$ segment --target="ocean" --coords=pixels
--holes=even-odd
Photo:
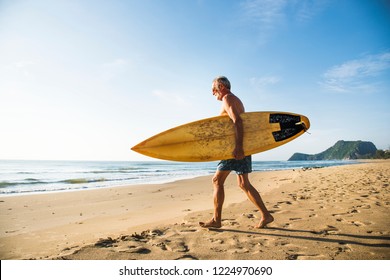
[[[191,163],[187,163],[164,161],[55,161],[7,160],[0,160],[0,196],[17,195],[39,193],[101,188],[118,186],[142,184],[163,183],[213,174],[216,169],[217,162]],[[357,163],[352,161],[253,161],[253,171],[264,171],[331,166]]]

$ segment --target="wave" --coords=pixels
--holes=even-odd
[[[39,179],[29,178],[28,178],[23,181],[15,181],[11,182],[7,181],[1,181],[0,184],[0,188],[4,188],[11,187],[19,185],[28,185],[43,184],[47,184],[48,182],[37,180]]]
[[[4,188],[11,187],[15,185],[18,185],[18,183],[5,181],[1,181],[0,184],[0,188]]]
[[[90,179],[86,178],[76,178],[74,179],[68,179],[60,181],[59,182],[59,183],[76,184],[81,184],[90,183],[99,182],[110,181],[105,178]]]
[[[10,189],[6,191],[1,191],[0,194],[3,195],[13,195],[18,194],[16,195],[23,194],[40,193],[49,192],[68,191],[72,191],[79,190],[88,189],[88,187],[82,186],[78,187],[74,187],[70,188],[70,187],[63,186],[63,187],[53,189],[49,188],[45,188],[27,189]]]

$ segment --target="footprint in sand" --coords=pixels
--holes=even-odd
[[[189,233],[193,233],[199,231],[197,229],[193,229],[189,228],[190,229],[183,229],[179,231],[179,233],[188,234]]]
[[[352,250],[349,245],[343,242],[339,242],[339,245],[343,245],[339,247],[337,247],[337,252],[336,250],[335,255],[340,255],[338,254],[345,253],[353,251]]]
[[[364,222],[356,221],[346,220],[341,218],[337,218],[339,219],[336,219],[336,221],[341,222],[352,225],[359,227],[366,226],[372,224],[369,222]]]
[[[62,248],[62,252],[68,251],[72,251],[71,250],[79,248],[80,247],[76,245],[76,246],[67,247],[63,249]]]
[[[329,225],[326,228],[318,230],[314,230],[310,232],[317,235],[323,235],[334,234],[340,231],[339,230],[339,229],[333,226]]]
[[[249,253],[249,250],[246,248],[237,248],[229,250],[228,249],[228,253],[236,254],[240,254]]]
[[[240,223],[235,219],[223,219],[222,222],[223,224],[227,223],[232,226],[240,225]],[[242,216],[245,216],[245,214],[242,214]]]
[[[106,238],[99,239],[94,245],[96,247],[105,247],[105,248],[109,247],[113,247],[113,243],[114,244],[118,241],[116,240],[115,240],[110,237]]]
[[[368,204],[365,204],[357,206],[358,208],[365,209],[371,209],[371,206]]]
[[[224,240],[220,239],[216,239],[210,238],[209,241],[213,244],[223,244],[224,242]]]
[[[290,245],[290,243],[286,241],[282,240],[279,240],[275,242],[275,246],[285,246]]]
[[[249,219],[252,219],[256,217],[252,214],[251,213],[247,214],[246,215],[245,213],[241,215]]]
[[[187,254],[180,257],[175,259],[176,260],[197,260],[199,259],[191,255]]]
[[[288,260],[321,260],[325,259],[325,257],[324,255],[316,254],[301,254],[297,253],[299,254],[290,254],[285,258]]]
[[[177,240],[173,241],[172,241],[165,243],[166,249],[172,252],[187,252],[189,251],[188,246],[184,243],[186,242],[180,241],[175,241]]]
[[[273,208],[277,208],[278,209],[282,208],[287,205],[292,205],[292,202],[288,201],[278,201],[274,206],[273,204]]]
[[[159,248],[164,251],[165,251],[167,250],[166,245],[164,242],[158,242],[150,244],[155,247]]]
[[[223,253],[227,252],[227,250],[219,246],[217,247],[210,247],[210,250],[217,253]]]
[[[372,224],[370,223],[365,223],[358,221],[351,221],[350,223],[358,227],[370,225],[368,224]]]
[[[129,253],[136,254],[147,254],[151,253],[151,250],[142,246],[136,246],[138,247],[129,246],[131,247],[127,247],[117,248],[117,252]]]
[[[353,214],[360,213],[360,211],[358,210],[354,209],[349,212],[349,213]]]
[[[229,225],[234,226],[238,226],[241,224],[239,222],[235,221],[231,221],[230,220]]]
[[[349,213],[350,212],[346,212],[342,213],[338,213],[330,214],[335,217],[339,216],[348,215]]]

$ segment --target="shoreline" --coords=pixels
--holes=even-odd
[[[20,182],[12,182],[13,179],[7,180],[7,174],[1,183],[2,189],[0,197],[31,195],[49,193],[57,193],[99,189],[154,184],[162,184],[205,176],[213,175],[216,167],[216,162],[210,170],[210,166],[205,166],[201,175],[198,167],[193,169],[194,174],[172,174],[172,176],[157,179],[152,168],[146,171],[146,178],[136,182],[128,181],[122,182],[122,177],[116,180],[109,175],[106,179],[104,174],[111,173],[100,166],[96,167],[88,166],[91,170],[87,170],[85,174],[78,175],[71,172],[65,177],[59,180],[58,177],[52,181],[54,177],[45,177],[46,175],[42,178],[39,169],[36,174],[32,173],[24,178],[20,178]],[[288,170],[304,168],[319,168],[331,166],[339,166],[359,163],[359,161],[351,161],[346,160],[342,161],[306,161],[300,162],[276,161],[253,161],[253,172],[263,172],[283,170]],[[118,170],[129,168],[136,170],[138,167],[133,166],[131,162],[123,166],[110,166],[111,161],[106,163],[113,169],[113,174]],[[54,161],[68,169],[71,165],[72,161]],[[23,172],[30,174],[29,168],[36,168],[33,166],[23,166],[13,167],[16,168],[22,168]],[[171,165],[178,163],[165,162],[163,163],[157,162],[157,166]],[[99,174],[97,177],[89,177],[89,173]],[[80,161],[76,164],[83,163],[94,163],[89,161]],[[41,169],[49,168],[50,166],[41,165]],[[179,163],[178,170],[182,167]],[[98,162],[99,165],[106,162]],[[188,167],[184,164],[184,170]],[[102,174],[98,172],[100,167]],[[97,186],[95,182],[101,182]],[[24,161],[27,162],[37,162],[35,161]],[[41,161],[44,162],[54,162],[52,161]],[[35,175],[40,179],[35,179]],[[127,162],[118,162],[122,164]],[[62,186],[54,186],[58,184]],[[15,161],[16,163],[21,161]],[[133,176],[134,174],[128,175]]]
[[[197,178],[213,176],[211,175],[202,175],[198,176],[185,178],[180,178],[172,180],[167,181],[155,182],[146,183],[138,184],[140,183],[108,186],[100,187],[84,187],[71,189],[61,190],[48,190],[42,191],[24,192],[14,193],[0,194],[0,199],[8,197],[27,196],[41,195],[48,194],[56,194],[67,193],[76,192],[74,193],[85,191],[92,191],[109,189],[118,188],[127,188],[152,185],[157,186],[187,180],[197,179]],[[263,171],[259,171],[257,172],[261,172]]]
[[[257,230],[251,228],[259,218],[256,210],[236,184],[233,172],[226,182],[226,197],[223,215],[223,229],[206,230],[199,227],[196,222],[209,219],[212,212],[212,194],[211,175],[181,180],[163,184],[149,184],[65,192],[15,196],[1,196],[0,201],[1,224],[0,239],[0,259],[207,259],[345,259],[390,259],[390,225],[386,218],[390,205],[388,182],[390,161],[371,161],[367,163],[337,166],[307,170],[254,171],[250,176],[251,182],[260,192],[267,206],[276,218],[269,228]],[[329,244],[333,253],[318,253],[318,244],[299,246],[302,242],[315,240]],[[373,215],[372,222],[364,221],[363,215]],[[353,241],[336,241],[353,235]],[[301,252],[307,249],[317,253],[312,254]],[[370,184],[361,183],[365,180],[370,180]],[[326,193],[335,194],[334,199]],[[370,249],[369,256],[364,249]]]

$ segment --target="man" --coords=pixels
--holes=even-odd
[[[261,216],[259,223],[256,226],[256,228],[262,228],[275,220],[267,209],[259,193],[251,184],[249,180],[248,174],[252,171],[251,156],[245,157],[243,147],[243,136],[244,134],[243,123],[240,115],[245,112],[244,106],[240,99],[233,94],[230,90],[231,88],[229,80],[225,76],[221,76],[214,79],[212,86],[212,91],[217,100],[222,101],[222,106],[221,115],[228,115],[234,123],[235,133],[235,147],[232,153],[232,159],[226,160],[222,160],[218,165],[217,170],[212,180],[214,191],[213,195],[214,201],[214,214],[211,220],[207,222],[199,222],[200,226],[207,228],[220,228],[222,219],[222,208],[224,201],[224,181],[233,169],[236,173],[239,186],[246,194],[252,203],[259,209]]]

